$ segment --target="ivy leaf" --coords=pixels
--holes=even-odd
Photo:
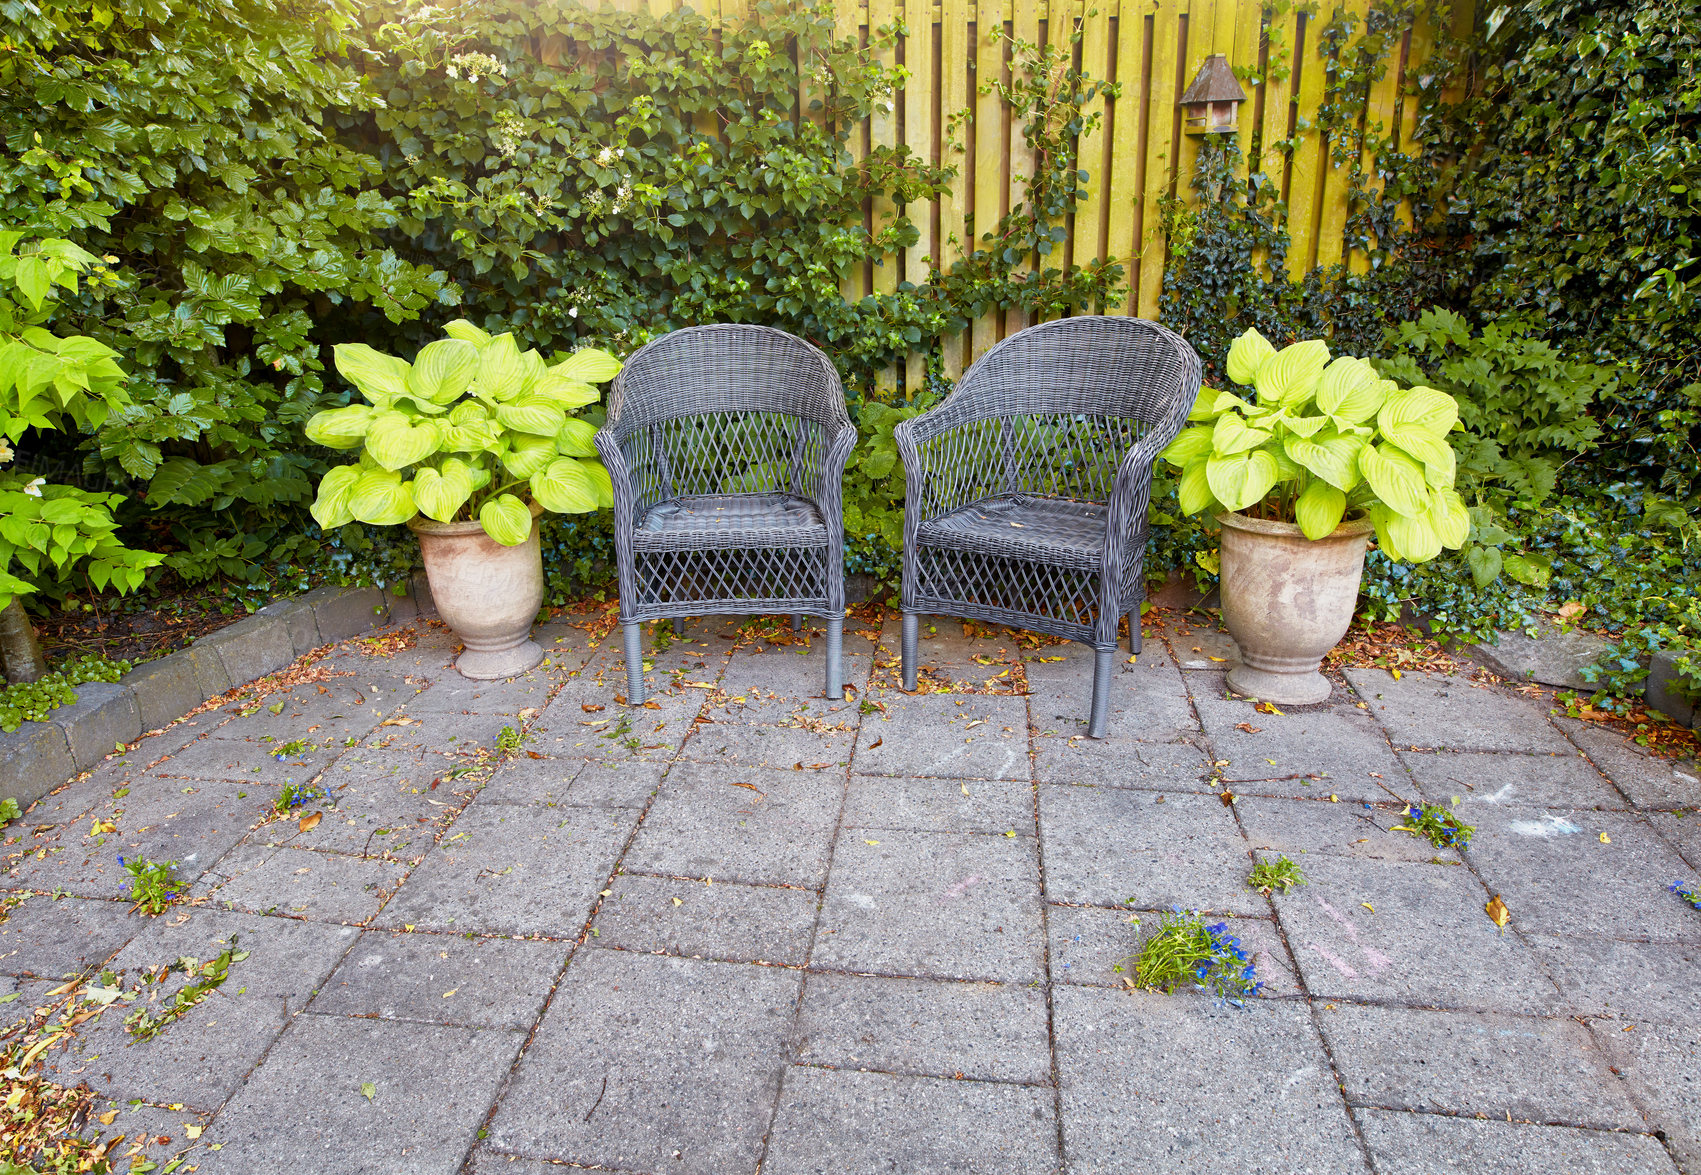
[[[1466,560],[1471,572],[1474,583],[1478,590],[1486,589],[1499,575],[1502,569],[1502,553],[1498,548],[1473,545],[1465,553]]]

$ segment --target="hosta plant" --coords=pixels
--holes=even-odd
[[[1381,378],[1369,362],[1349,356],[1333,357],[1322,339],[1298,342],[1278,350],[1253,329],[1232,344],[1225,368],[1230,379],[1249,393],[1202,388],[1186,428],[1166,449],[1163,456],[1181,471],[1178,496],[1184,513],[1231,511],[1296,524],[1313,541],[1333,533],[1345,518],[1365,518],[1374,524],[1380,549],[1392,558],[1418,563],[1436,557],[1444,547],[1458,549],[1469,535],[1470,517],[1454,485],[1456,460],[1448,435],[1458,423],[1458,405],[1451,395],[1426,387],[1405,387]]]
[[[596,384],[613,378],[621,364],[606,352],[587,348],[551,365],[535,350],[520,351],[511,333],[493,336],[459,319],[446,327],[448,337],[425,345],[412,364],[359,343],[335,346],[336,367],[366,401],[317,413],[306,426],[309,439],[333,449],[360,450],[358,462],[331,469],[320,482],[312,516],[327,530],[355,521],[378,525],[406,523],[418,514],[442,523],[477,520],[493,540],[510,547],[525,542],[531,532],[533,502],[553,513],[582,513],[613,505],[609,474],[595,456],[595,426],[572,413],[599,400]]]

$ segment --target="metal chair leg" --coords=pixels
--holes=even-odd
[[[1142,651],[1143,635],[1141,629],[1141,608],[1137,605],[1128,613],[1129,635],[1129,651],[1131,655],[1137,655]]]
[[[912,692],[916,687],[918,659],[919,618],[916,614],[905,612],[902,617],[901,646],[901,664],[902,688]]]
[[[641,643],[641,625],[636,622],[623,623],[623,638],[628,681],[628,704],[635,707],[640,705],[647,699],[643,677],[643,663]]]
[[[1095,650],[1094,680],[1088,736],[1097,739],[1105,738],[1108,722],[1109,695],[1111,686],[1113,657],[1116,651],[1114,647]]]
[[[804,615],[801,613],[793,613],[791,619],[792,630],[795,632],[802,632],[804,621]]]
[[[836,700],[843,698],[842,643],[843,617],[828,618],[826,627],[827,645],[825,696],[829,699]]]

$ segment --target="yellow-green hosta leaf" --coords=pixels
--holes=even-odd
[[[1214,455],[1206,461],[1207,482],[1212,493],[1229,511],[1240,511],[1262,500],[1276,483],[1279,473],[1277,464],[1269,452],[1260,450],[1224,456]]]
[[[1339,428],[1360,424],[1374,416],[1383,403],[1387,391],[1396,386],[1390,381],[1381,380],[1371,365],[1356,357],[1342,356],[1332,361],[1324,370],[1316,389],[1317,408],[1333,419]]]
[[[1450,489],[1454,486],[1456,478],[1456,455],[1449,441],[1441,441],[1431,455],[1435,460],[1423,459],[1427,483],[1434,489]]]
[[[612,481],[609,472],[600,460],[581,458],[580,463],[591,479],[597,496],[597,504],[599,508],[611,508],[614,504]]]
[[[530,395],[497,405],[495,412],[496,418],[504,427],[524,433],[552,438],[561,431],[566,419],[565,413],[558,404],[546,398],[534,395]]]
[[[1458,420],[1458,406],[1453,397],[1432,388],[1417,386],[1389,396],[1377,413],[1377,424],[1383,436],[1421,461],[1440,464],[1443,459],[1439,451],[1448,447],[1447,436]]]
[[[1217,416],[1220,410],[1215,406],[1218,398],[1221,394],[1218,390],[1202,386],[1196,396],[1194,404],[1187,418],[1189,422],[1209,422]]]
[[[597,430],[595,426],[586,421],[574,418],[569,418],[555,437],[556,447],[562,454],[573,457],[595,457],[597,452],[594,441]]]
[[[440,449],[451,452],[476,452],[494,449],[500,439],[500,429],[494,422],[488,420],[459,425],[450,424],[446,427]]]
[[[515,477],[528,478],[542,469],[559,455],[554,438],[519,433],[510,437],[510,447],[502,457],[503,466]]]
[[[520,392],[523,394],[534,389],[538,381],[546,375],[548,367],[542,355],[533,347],[522,353],[521,358],[524,373]]]
[[[465,477],[472,491],[480,490],[491,481],[492,475],[490,470],[480,465],[467,462],[457,457],[449,457],[442,463],[440,470],[444,477]]]
[[[1161,454],[1162,458],[1179,468],[1185,467],[1200,460],[1212,451],[1213,428],[1204,426],[1197,426],[1181,431]]]
[[[462,426],[485,422],[492,418],[490,410],[483,404],[476,400],[464,400],[450,408],[447,419],[451,425]]]
[[[436,453],[443,438],[443,430],[435,420],[416,420],[404,413],[395,411],[381,411],[375,413],[365,438],[365,449],[383,469],[395,471],[417,463]]]
[[[484,503],[479,512],[479,520],[486,533],[495,541],[505,546],[516,546],[526,542],[531,533],[533,520],[529,507],[519,498],[512,494],[503,493]]]
[[[492,339],[481,351],[477,380],[477,392],[488,399],[499,401],[511,399],[519,394],[525,381],[527,366],[511,333],[505,333]]]
[[[1209,485],[1205,461],[1200,461],[1185,468],[1179,480],[1178,487],[1179,506],[1182,512],[1189,515],[1213,508],[1217,503]]]
[[[362,471],[359,465],[346,465],[331,468],[321,480],[316,498],[311,508],[312,515],[323,531],[331,531],[354,520],[354,516],[348,505],[349,496]]]
[[[1328,416],[1288,416],[1283,414],[1277,422],[1288,431],[1305,438],[1313,437],[1331,422]]]
[[[309,440],[332,449],[345,450],[359,447],[366,435],[374,414],[373,409],[366,405],[352,404],[345,407],[318,412],[309,421],[304,432]]]
[[[1234,341],[1229,350],[1225,366],[1228,377],[1234,382],[1243,386],[1249,386],[1253,384],[1261,367],[1268,359],[1276,354],[1276,349],[1255,329],[1248,329]]]
[[[480,352],[472,342],[451,338],[434,341],[421,349],[408,376],[408,387],[412,394],[436,405],[448,405],[463,394],[470,385],[479,368]]]
[[[426,466],[418,469],[409,485],[409,490],[420,513],[439,522],[450,522],[470,497],[473,490],[473,480],[464,463],[457,462],[454,468],[446,462],[443,472]]]
[[[1394,513],[1390,516],[1387,524],[1389,533],[1406,561],[1415,563],[1428,562],[1441,553],[1442,545],[1440,536],[1430,524],[1427,514],[1413,518]]]
[[[408,394],[408,379],[410,365],[398,358],[380,352],[365,344],[344,343],[334,346],[334,360],[338,371],[372,404],[379,407],[387,407],[397,397]]]
[[[1428,511],[1430,498],[1422,466],[1409,455],[1387,443],[1374,446],[1366,446],[1359,455],[1359,470],[1378,498],[1396,514],[1408,518],[1419,518]],[[1395,537],[1402,550],[1409,550],[1400,538]]]
[[[1315,339],[1290,344],[1262,363],[1256,377],[1257,398],[1262,402],[1297,406],[1310,398],[1329,359],[1328,347],[1324,341]]]
[[[596,402],[600,396],[598,390],[590,384],[560,375],[557,370],[552,369],[541,376],[532,389],[532,394],[544,397],[567,409],[573,409]]]
[[[1344,492],[1351,492],[1360,482],[1358,458],[1366,443],[1362,437],[1350,434],[1331,434],[1312,439],[1291,435],[1285,438],[1283,447],[1288,456],[1311,473]]]
[[[547,467],[532,475],[530,483],[534,498],[548,510],[558,513],[585,513],[599,508],[597,486],[588,470],[576,458],[562,457],[550,462]]]
[[[413,499],[397,473],[386,470],[365,470],[360,473],[350,490],[346,504],[356,520],[373,525],[393,525],[406,522],[417,513]]]
[[[481,349],[491,341],[491,335],[464,319],[450,321],[444,328],[446,334],[452,338],[468,342]]]
[[[1433,491],[1430,509],[1426,517],[1430,527],[1434,530],[1443,546],[1456,550],[1461,548],[1468,538],[1470,530],[1470,518],[1468,510],[1459,494],[1450,488],[1441,488]]]
[[[1389,558],[1396,561],[1404,561],[1404,556],[1393,538],[1389,528],[1390,521],[1398,516],[1381,503],[1371,503],[1366,512],[1367,519],[1375,526],[1378,547]]]
[[[1270,440],[1273,434],[1268,430],[1249,427],[1239,415],[1231,412],[1220,416],[1213,427],[1212,446],[1215,455],[1228,456],[1256,448]]]
[[[1306,471],[1286,453],[1284,445],[1271,445],[1265,447],[1262,451],[1269,453],[1277,466],[1277,483],[1300,479]]]
[[[1346,494],[1323,480],[1313,480],[1295,502],[1295,519],[1306,537],[1314,541],[1328,536],[1340,525],[1346,506]]]
[[[569,379],[589,383],[599,383],[612,379],[622,368],[621,362],[608,352],[593,348],[586,348],[576,352],[566,360],[551,369]]]

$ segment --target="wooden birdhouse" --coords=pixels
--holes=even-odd
[[[1190,134],[1227,134],[1236,131],[1238,105],[1247,99],[1224,54],[1209,56],[1179,101],[1184,113],[1184,130]]]

